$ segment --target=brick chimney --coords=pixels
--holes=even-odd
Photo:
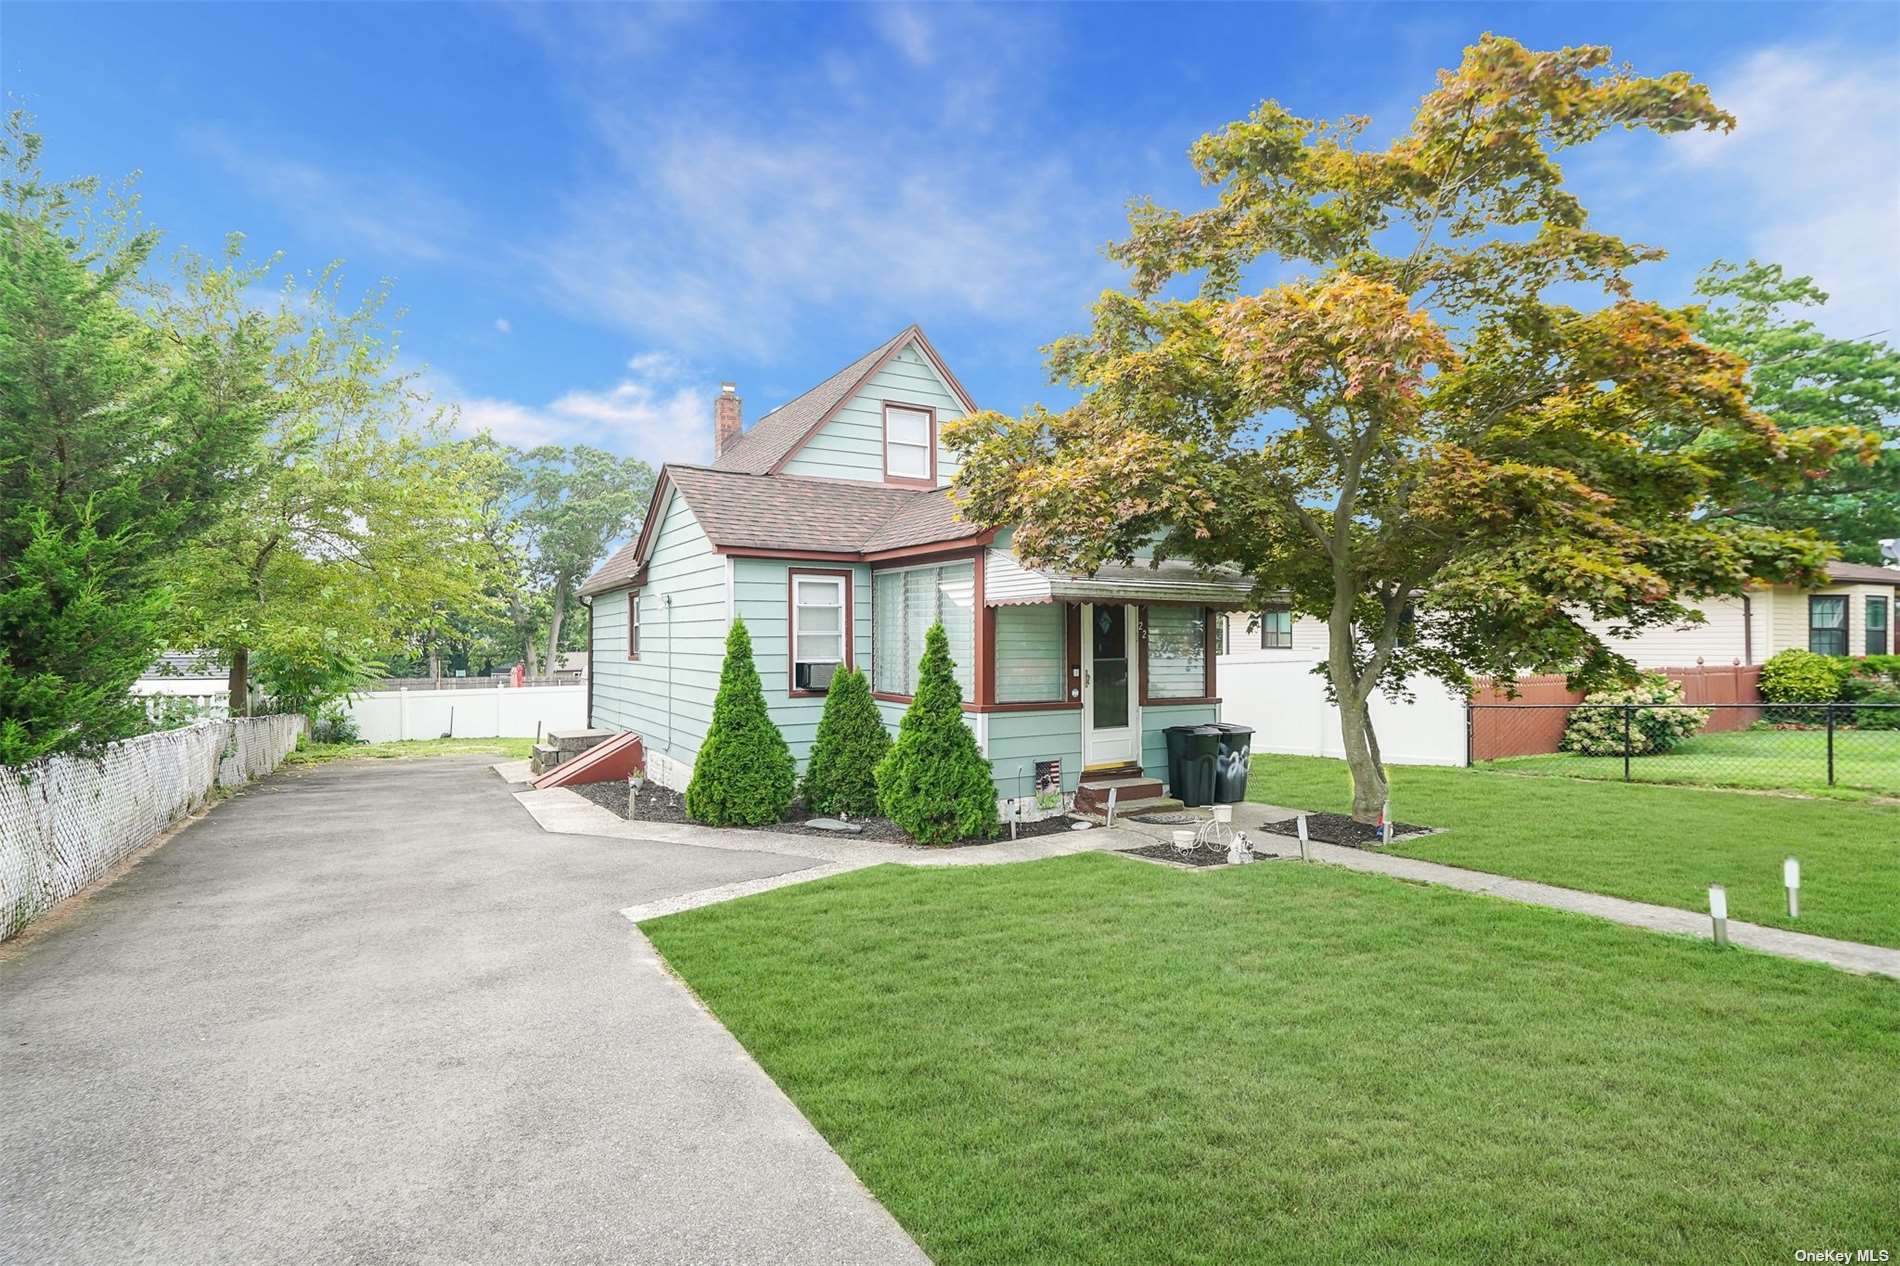
[[[742,402],[736,391],[736,384],[732,382],[722,382],[714,406],[714,452],[716,456],[724,452],[739,438],[743,431]]]

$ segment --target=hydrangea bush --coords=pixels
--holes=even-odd
[[[1705,708],[1639,706],[1628,714],[1627,738],[1630,755],[1652,755],[1667,752],[1704,728],[1713,712]],[[1569,713],[1560,749],[1587,756],[1620,756],[1625,752],[1625,708],[1617,706],[1580,706]],[[1645,674],[1634,687],[1590,693],[1583,701],[1585,705],[1651,705],[1682,704],[1682,685],[1659,674]]]

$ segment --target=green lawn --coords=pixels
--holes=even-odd
[[[1394,847],[1397,852],[1485,871],[1693,910],[1705,910],[1707,885],[1722,882],[1728,889],[1731,918],[1890,946],[1900,946],[1900,806],[1664,786],[1525,777],[1484,769],[1392,767],[1391,813],[1399,821],[1447,828],[1445,833]],[[1256,756],[1248,785],[1251,799],[1297,808],[1344,811],[1350,807],[1350,782],[1343,762],[1316,758]],[[1792,853],[1802,861],[1802,918],[1787,918],[1781,861]]]
[[[1739,731],[1700,735],[1666,754],[1631,758],[1630,775],[1636,781],[1760,789],[1791,789],[1858,799],[1870,793],[1900,796],[1900,731],[1841,729],[1835,734],[1835,781],[1831,788],[1827,780],[1827,734],[1820,730]],[[1490,761],[1488,768],[1596,779],[1621,780],[1625,774],[1622,756],[1594,757],[1558,753]]]
[[[1803,1246],[1897,1246],[1894,1178],[1900,1171],[1900,985],[1458,892],[1288,861],[1197,874],[1096,854],[994,868],[878,868],[646,923],[656,946],[939,1264],[999,1263],[1786,1262]]]
[[[304,765],[319,764],[334,760],[363,758],[396,759],[467,754],[488,754],[500,759],[529,759],[534,740],[523,738],[453,738],[386,742],[380,743],[330,744],[307,743],[286,757],[285,765]]]

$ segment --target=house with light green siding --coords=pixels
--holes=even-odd
[[[1122,787],[1124,800],[1166,780],[1165,728],[1219,719],[1214,642],[1220,614],[1246,605],[1248,579],[1152,558],[1082,576],[1026,568],[1012,551],[1009,531],[982,530],[960,518],[950,494],[955,456],[941,444],[941,427],[976,407],[920,329],[912,326],[746,428],[737,390],[727,383],[713,402],[716,457],[710,465],[666,465],[637,538],[609,558],[581,589],[592,610],[589,724],[641,734],[651,779],[683,789],[709,724],[728,624],[741,616],[748,626],[771,714],[802,766],[809,753],[831,676],[842,665],[863,668],[893,733],[914,690],[926,629],[941,620],[949,637],[968,722],[991,765],[1000,800]]]

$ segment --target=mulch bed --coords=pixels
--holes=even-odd
[[[1134,849],[1117,850],[1126,854],[1198,868],[1244,865],[1248,863],[1229,863],[1225,849],[1195,848],[1183,851],[1168,843],[1158,843]],[[1253,856],[1256,861],[1277,860],[1290,855],[1256,850]]]
[[[1348,815],[1332,813],[1307,813],[1308,839],[1319,842],[1357,848],[1375,849],[1380,845],[1378,826],[1358,822]],[[1408,838],[1432,833],[1434,828],[1395,822],[1391,824],[1393,842]],[[1297,838],[1296,818],[1262,825],[1261,830],[1284,836]]]
[[[685,811],[683,794],[650,781],[644,783],[629,813],[629,786],[623,779],[572,786],[580,795],[626,819],[690,824]],[[785,820],[760,828],[730,828],[764,830],[844,841],[861,841],[921,846],[890,820],[875,817],[851,819],[863,829],[856,833],[819,829],[805,824],[814,815],[795,805]],[[1017,838],[1027,838],[1058,833],[1071,829],[1069,818],[1061,816],[1018,825]],[[975,838],[930,847],[957,847],[990,844],[1009,839],[1007,821],[998,840]]]

